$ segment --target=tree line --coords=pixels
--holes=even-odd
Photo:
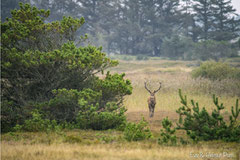
[[[88,38],[91,44],[99,46],[103,46],[103,50],[109,53],[129,54],[133,55],[140,54],[152,56],[163,56],[178,59],[217,59],[221,57],[228,57],[237,56],[237,51],[240,45],[239,37],[240,33],[240,19],[232,5],[230,0],[140,0],[87,0],[43,0],[39,1],[33,0],[22,0],[43,9],[51,9],[51,14],[47,20],[49,22],[61,19],[63,15],[69,15],[77,18],[84,17],[86,22],[76,34],[81,35],[79,34],[88,33]],[[6,9],[14,5],[14,3],[3,2]],[[19,1],[13,0],[16,4]],[[3,15],[4,19],[7,15]]]

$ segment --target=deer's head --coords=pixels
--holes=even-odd
[[[149,89],[147,87],[147,82],[146,81],[144,82],[145,88],[150,94],[150,96],[155,96],[155,92],[156,94],[161,88],[161,82],[159,82],[159,88],[158,89],[153,91],[153,92]]]

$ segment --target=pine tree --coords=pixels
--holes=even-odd
[[[212,31],[213,27],[212,21],[213,19],[212,14],[213,16],[212,9],[211,11],[212,4],[211,0],[193,0],[194,3],[193,8],[195,12],[195,14],[194,18],[196,22],[196,24],[200,29],[200,35],[199,39],[201,39],[208,40],[210,37],[210,32]]]
[[[231,0],[214,0],[212,1],[213,5],[212,7],[214,19],[214,31],[212,34],[212,38],[215,40],[219,41],[226,40],[230,40],[235,38],[238,36],[236,32],[239,31],[239,21],[238,21],[234,19],[235,11],[236,11],[231,4]]]

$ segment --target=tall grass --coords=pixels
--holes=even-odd
[[[185,94],[188,94],[189,99],[193,99],[199,102],[200,104],[208,109],[213,109],[214,106],[212,102],[212,95],[215,94],[220,97],[220,101],[228,108],[226,109],[230,111],[230,107],[234,104],[236,98],[239,98],[240,94],[240,81],[235,80],[231,79],[226,79],[219,81],[211,81],[207,79],[201,78],[196,79],[192,79],[189,72],[175,72],[171,73],[167,72],[160,73],[154,72],[156,73],[141,73],[127,74],[127,78],[131,79],[133,86],[133,91],[132,95],[126,97],[124,103],[127,107],[129,112],[132,111],[148,111],[147,102],[147,98],[149,94],[144,87],[144,81],[150,81],[148,83],[151,89],[158,88],[158,82],[161,81],[162,83],[162,88],[156,95],[157,103],[156,107],[156,111],[164,110],[169,111],[175,111],[180,105],[180,100],[178,94],[178,89],[181,88]]]

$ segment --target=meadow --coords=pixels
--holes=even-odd
[[[191,76],[191,72],[195,67],[199,65],[199,61],[174,61],[159,59],[150,59],[145,61],[127,60],[119,60],[119,66],[109,69],[111,72],[126,73],[126,78],[132,81],[133,91],[132,95],[124,97],[124,105],[127,109],[127,121],[138,122],[144,117],[148,121],[153,137],[149,140],[134,142],[128,142],[124,139],[121,131],[113,130],[102,131],[84,130],[79,130],[63,131],[47,133],[43,132],[38,133],[16,132],[7,133],[1,135],[1,158],[4,160],[38,160],[42,159],[55,160],[111,160],[175,160],[210,159],[240,159],[240,145],[236,143],[229,143],[218,141],[199,142],[197,145],[193,143],[185,145],[178,144],[174,146],[159,145],[157,142],[162,126],[161,122],[163,118],[167,117],[174,122],[177,122],[178,118],[176,111],[181,105],[178,90],[182,89],[183,94],[188,96],[188,100],[193,99],[199,103],[200,107],[205,107],[208,111],[212,111],[215,107],[212,101],[212,95],[215,94],[219,97],[220,102],[226,107],[224,114],[225,118],[227,118],[236,99],[240,97],[240,81],[230,79],[218,81],[212,81],[203,78],[193,79]],[[145,80],[152,90],[158,88],[159,82],[162,82],[162,87],[160,91],[156,93],[157,105],[156,103],[155,114],[153,118],[149,118],[148,114],[147,99],[149,93],[145,90],[144,85]],[[182,136],[187,138],[184,131],[177,131],[177,136]],[[233,62],[233,65],[238,63]]]

